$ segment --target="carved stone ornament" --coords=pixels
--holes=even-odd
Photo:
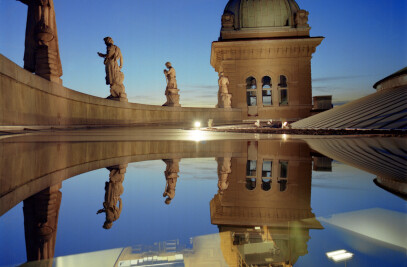
[[[296,14],[295,19],[296,27],[299,28],[308,28],[309,26],[308,22],[308,18],[309,12],[305,10],[299,10]]]
[[[225,29],[233,29],[234,27],[234,14],[228,12],[224,14],[223,13],[221,21],[222,23],[222,28]]]

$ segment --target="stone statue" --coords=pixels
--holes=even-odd
[[[104,39],[107,49],[106,54],[98,52],[99,56],[104,58],[105,69],[106,73],[106,84],[110,86],[110,91],[111,95],[106,98],[110,99],[125,102],[127,102],[127,96],[125,92],[125,88],[123,84],[124,79],[124,75],[121,71],[123,64],[123,59],[122,54],[119,47],[113,44],[113,39],[110,37],[105,37]],[[119,66],[118,61],[121,61]]]
[[[216,107],[221,108],[231,108],[231,101],[232,95],[228,93],[228,89],[229,81],[227,77],[225,77],[223,72],[220,72],[219,75],[218,83],[219,87],[218,96],[218,103]]]
[[[167,100],[162,106],[178,107],[180,106],[179,101],[179,89],[177,88],[176,73],[170,62],[166,62],[165,65],[166,66],[168,70],[164,70],[164,74],[166,78],[167,85],[166,88],[165,93]]]
[[[163,197],[167,197],[165,201],[165,204],[170,204],[172,199],[175,197],[175,189],[178,176],[180,159],[163,159],[163,161],[167,164],[166,169],[164,173],[165,174],[166,182],[165,190],[163,194]]]
[[[300,10],[296,13],[295,20],[295,21],[297,28],[308,28],[309,26],[308,22],[308,18],[309,12],[305,10]]]
[[[28,6],[25,40],[24,65],[25,69],[38,75],[48,80],[62,84],[62,80],[60,78],[62,75],[62,68],[59,51],[56,21],[53,0],[18,0],[20,1]]]
[[[103,212],[107,215],[106,216],[105,222],[102,228],[109,229],[112,227],[114,221],[118,219],[122,210],[122,201],[120,197],[124,190],[123,186],[122,184],[124,180],[124,176],[126,172],[127,164],[122,165],[114,166],[106,168],[110,171],[109,178],[109,182],[105,182],[105,195],[104,199],[103,208],[97,211],[97,215]],[[116,204],[119,203],[119,206]]]
[[[231,169],[231,155],[227,155],[226,157],[220,157],[216,158],[218,165],[217,174],[218,172],[218,193],[222,195],[225,190],[227,190],[229,184],[228,179],[229,174],[232,172]]]

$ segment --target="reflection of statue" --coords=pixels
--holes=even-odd
[[[110,91],[111,95],[107,98],[122,101],[127,101],[127,96],[125,92],[125,88],[123,84],[124,79],[124,75],[121,71],[123,64],[123,59],[122,54],[119,47],[113,44],[113,41],[111,37],[105,37],[104,40],[107,47],[107,51],[106,54],[98,53],[99,56],[104,58],[105,69],[106,73],[106,84],[110,86]],[[117,61],[120,61],[120,65],[119,65]]]
[[[179,101],[179,89],[177,88],[176,73],[170,62],[168,62],[164,65],[168,68],[168,70],[164,70],[164,72],[166,79],[167,84],[165,93],[167,100],[163,105],[164,106],[168,106],[172,107],[176,106],[180,106]]]
[[[295,18],[295,22],[297,26],[297,28],[305,28],[309,27],[308,20],[308,18],[309,12],[305,10],[299,10],[296,14]]]
[[[228,93],[228,89],[229,81],[227,77],[225,77],[223,72],[220,72],[219,75],[218,83],[219,87],[218,96],[218,102],[217,107],[220,108],[230,108],[231,106],[231,99],[232,95]]]
[[[54,255],[57,231],[58,218],[62,194],[59,190],[61,187],[61,183],[50,187],[24,200],[24,205],[23,209],[24,213],[24,222],[27,257],[27,261],[35,261],[48,259],[52,259]]]
[[[163,197],[168,197],[165,201],[166,204],[170,204],[172,199],[175,197],[175,189],[178,176],[180,159],[164,159],[162,160],[167,164],[165,172],[164,172],[166,180],[166,185],[165,190],[163,194]]]
[[[62,69],[59,52],[57,30],[53,0],[18,0],[29,6],[28,7],[25,42],[24,63],[24,68],[44,78],[61,84]]]
[[[217,169],[218,177],[218,184],[219,194],[223,194],[224,190],[228,189],[229,184],[228,177],[231,172],[231,157],[220,157],[215,159],[218,163],[218,171]]]
[[[106,213],[106,220],[102,228],[109,229],[112,227],[113,222],[117,220],[120,216],[122,208],[122,202],[120,197],[124,190],[122,184],[124,180],[124,175],[126,171],[127,164],[123,165],[120,165],[106,168],[110,171],[109,178],[109,182],[106,182],[105,187],[105,200],[103,204],[103,209],[98,210],[97,214],[104,212]],[[119,202],[119,206],[117,206],[117,202]]]

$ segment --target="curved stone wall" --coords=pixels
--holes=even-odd
[[[32,195],[52,185],[57,184],[71,177],[94,170],[116,165],[142,161],[178,158],[194,158],[221,157],[225,155],[241,156],[246,153],[247,145],[237,140],[229,140],[207,141],[204,145],[193,141],[86,141],[38,141],[31,139],[30,135],[20,135],[0,140],[0,216],[17,204]],[[166,166],[163,162],[163,172]],[[216,170],[213,176],[217,177]]]
[[[61,126],[84,125],[122,125],[158,123],[189,124],[196,120],[205,122],[209,119],[213,119],[215,123],[224,123],[241,122],[241,109],[194,108],[174,107],[167,107],[112,101],[74,91],[63,86],[46,80],[25,70],[0,54],[0,126]]]

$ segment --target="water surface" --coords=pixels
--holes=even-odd
[[[406,182],[406,142],[403,138],[310,137],[214,134],[190,131],[166,130],[165,135],[150,130],[135,130],[125,131],[110,130],[52,133],[0,139],[0,155],[2,190],[0,200],[0,243],[1,249],[0,266],[13,266],[34,260],[42,260],[42,264],[60,266],[244,266],[346,266],[399,266],[404,265],[407,245],[405,237],[406,201],[397,192]],[[327,252],[343,249],[353,254],[352,258],[337,263],[326,256]]]

